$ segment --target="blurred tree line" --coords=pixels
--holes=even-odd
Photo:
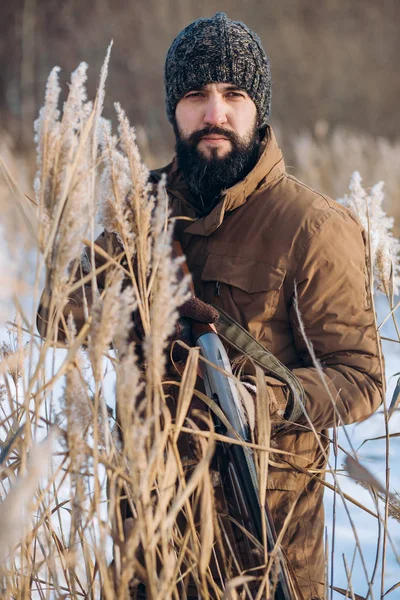
[[[120,101],[133,123],[142,127],[142,147],[146,141],[154,160],[166,160],[172,152],[172,134],[164,113],[163,67],[165,54],[175,35],[186,25],[198,17],[211,16],[218,10],[225,11],[230,18],[243,21],[259,34],[271,61],[273,80],[272,123],[276,122],[285,136],[305,128],[312,129],[317,122],[326,121],[330,126],[342,125],[392,139],[398,135],[400,120],[398,101],[400,94],[400,80],[398,76],[400,4],[398,0],[283,0],[274,1],[246,0],[195,1],[185,0],[65,0],[15,0],[0,4],[0,126],[10,132],[21,145],[32,145],[32,123],[43,101],[46,78],[54,64],[62,67],[62,81],[68,81],[71,71],[83,60],[89,63],[89,89],[94,95],[100,67],[110,40],[114,40],[108,84],[106,116],[112,116],[112,102]]]

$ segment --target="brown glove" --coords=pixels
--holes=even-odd
[[[175,329],[169,340],[168,349],[168,354],[171,347],[173,348],[172,359],[174,363],[183,363],[187,355],[187,351],[180,345],[175,342],[182,341],[188,346],[192,346],[194,342],[192,335],[192,324],[195,321],[205,324],[211,324],[215,323],[219,315],[218,311],[198,298],[192,297],[178,308],[179,317],[175,325]],[[140,346],[144,336],[144,330],[138,310],[133,315],[133,327],[130,336],[138,345],[139,361],[140,359]]]
[[[179,318],[176,323],[174,332],[170,339],[170,345],[174,347],[172,357],[174,362],[180,363],[184,361],[187,355],[187,351],[183,347],[175,343],[180,340],[189,346],[193,345],[194,341],[192,334],[192,330],[193,320],[205,324],[212,324],[217,321],[219,314],[216,309],[197,298],[192,297],[178,309],[179,314]]]

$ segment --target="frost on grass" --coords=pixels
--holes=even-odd
[[[337,200],[354,213],[369,236],[371,255],[370,260],[377,289],[390,297],[399,293],[400,289],[400,241],[393,236],[394,219],[388,216],[383,209],[384,193],[384,182],[379,182],[368,191],[363,188],[361,175],[357,171],[352,174],[349,187],[350,193]]]

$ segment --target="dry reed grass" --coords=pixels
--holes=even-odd
[[[108,60],[107,54],[95,103],[87,102],[85,88],[86,66],[81,64],[72,76],[69,96],[61,116],[58,106],[58,71],[53,69],[48,82],[45,105],[37,122],[38,174],[35,187],[36,216],[30,213],[31,233],[40,249],[35,267],[34,304],[38,301],[39,282],[46,279],[48,328],[43,344],[35,332],[35,314],[28,314],[16,297],[17,316],[10,326],[11,338],[3,348],[0,372],[2,377],[0,470],[3,502],[0,506],[0,539],[3,552],[0,567],[0,590],[3,598],[99,598],[128,598],[138,580],[145,582],[149,599],[185,598],[189,581],[202,598],[256,598],[268,595],[268,578],[238,572],[236,550],[226,543],[225,522],[216,514],[213,483],[216,474],[209,468],[216,444],[221,441],[207,412],[189,415],[189,406],[194,395],[199,356],[197,348],[190,349],[183,376],[166,384],[165,348],[180,306],[187,296],[187,281],[178,279],[179,263],[171,255],[172,224],[168,215],[168,200],[163,184],[156,191],[148,187],[148,172],[140,159],[134,132],[120,106],[116,106],[119,127],[118,136],[113,136],[110,124],[101,117]],[[388,551],[396,555],[396,548],[388,533],[389,518],[399,519],[398,497],[390,495],[389,457],[390,447],[389,419],[396,407],[396,398],[390,414],[384,407],[386,466],[386,482],[382,490],[353,454],[350,475],[369,487],[383,532],[383,551],[378,548],[379,562],[384,565]],[[253,440],[261,491],[266,489],[270,429],[265,411],[266,387],[258,376],[259,395],[255,411],[260,424]],[[338,465],[329,464],[335,488],[349,517],[371,599],[375,574],[369,571],[349,508],[352,503],[369,512],[357,499],[343,493]],[[100,222],[107,232],[117,234],[120,246],[117,252],[105,251],[95,245],[96,177],[100,171]],[[72,319],[64,315],[69,296],[85,283],[91,294],[84,298],[86,323],[78,332]],[[377,275],[389,301],[390,318],[396,323],[396,308],[386,266],[389,259],[396,265],[396,256],[383,255],[384,247],[370,273]],[[140,365],[127,325],[135,308],[140,312],[144,332],[143,359]],[[46,477],[43,453],[50,455],[49,440],[37,456],[36,442],[51,431],[57,423],[59,440],[53,443],[52,473]],[[112,371],[119,422],[108,409],[109,389],[105,383],[105,374]],[[196,459],[191,461],[181,453],[181,444],[190,440]],[[346,563],[349,597],[353,597],[352,568]],[[274,557],[263,548],[267,572],[273,568]],[[120,503],[134,517],[123,521]],[[366,203],[359,187],[351,192]],[[66,332],[64,341],[59,342],[59,326]],[[218,578],[210,568],[211,558],[217,566]],[[175,411],[171,412],[170,394],[175,396]],[[17,202],[33,204],[19,194]],[[248,586],[258,580],[258,593]],[[106,264],[98,268],[99,252]],[[86,239],[85,261],[80,261]],[[386,592],[384,574],[380,586]],[[376,493],[384,503],[376,503]]]
[[[295,166],[294,172],[297,177],[315,189],[327,194],[334,198],[342,197],[347,191],[349,181],[354,171],[361,173],[365,184],[368,189],[383,180],[385,193],[384,204],[385,210],[395,217],[397,226],[396,233],[400,235],[400,211],[398,199],[400,195],[400,176],[397,166],[400,160],[400,142],[356,132],[344,127],[337,127],[330,131],[328,124],[322,121],[316,124],[314,132],[304,132],[289,139],[288,144]]]

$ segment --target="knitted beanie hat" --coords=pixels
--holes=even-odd
[[[270,113],[271,95],[271,78],[269,60],[262,47],[259,37],[243,23],[230,20],[224,13],[220,12],[213,17],[198,19],[181,31],[173,42],[167,54],[164,77],[166,96],[166,111],[169,122],[173,123],[177,104],[182,97],[192,89],[198,89],[209,83],[231,83],[246,91],[256,105],[259,118],[259,127],[264,127]]]

